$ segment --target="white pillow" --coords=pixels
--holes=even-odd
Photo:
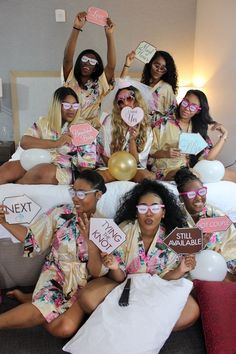
[[[119,307],[118,302],[126,282],[126,281],[115,288],[99,306],[83,326],[77,333],[63,348],[64,351],[74,354],[92,354],[96,353],[109,354],[157,354],[162,347],[169,336],[182,311],[192,287],[192,282],[184,278],[177,280],[167,281],[162,279],[156,275],[152,276],[149,274],[135,274],[131,276],[131,287],[128,307]]]

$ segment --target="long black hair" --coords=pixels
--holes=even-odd
[[[137,212],[136,205],[138,205],[141,197],[150,193],[157,195],[161,198],[165,207],[165,215],[162,221],[166,229],[166,232],[169,233],[176,227],[182,227],[186,226],[186,219],[178,203],[177,199],[173,193],[166,187],[161,183],[152,180],[144,179],[141,183],[137,184],[134,188],[125,194],[121,200],[121,202],[114,219],[117,224],[127,220],[134,221],[137,217]]]
[[[176,94],[178,90],[178,75],[175,63],[173,58],[168,52],[162,51],[156,51],[156,52],[152,58],[149,63],[145,64],[142,75],[141,82],[149,86],[150,86],[152,76],[151,75],[151,69],[153,61],[160,57],[161,57],[165,60],[166,64],[167,71],[162,75],[161,79],[171,85],[174,93]]]
[[[104,70],[104,67],[103,62],[99,54],[95,51],[91,49],[86,49],[80,53],[76,61],[74,69],[74,74],[75,78],[80,86],[83,87],[82,79],[81,74],[81,58],[85,55],[90,54],[94,55],[97,61],[97,63],[95,66],[95,70],[91,75],[91,79],[94,81],[98,80],[99,76],[101,76]]]
[[[201,110],[196,113],[191,119],[192,127],[192,133],[199,133],[206,141],[208,138],[207,132],[208,130],[208,125],[215,124],[216,120],[215,122],[210,115],[209,110],[209,106],[207,98],[204,92],[203,92],[199,90],[190,89],[192,90],[188,90],[184,97],[186,97],[191,94],[196,96],[199,99]],[[197,163],[198,159],[201,154],[201,152],[197,155],[190,155],[190,167],[192,167]],[[180,104],[177,108],[177,116],[176,114],[177,120],[180,116]]]

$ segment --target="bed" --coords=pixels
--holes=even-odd
[[[32,285],[37,279],[45,255],[29,259],[22,257],[22,245],[4,228],[0,224],[0,288],[8,288],[16,286],[23,286]],[[39,205],[41,208],[34,220],[50,208],[57,205],[67,203],[71,203],[71,198],[68,192],[68,186],[62,185],[30,185],[6,184],[0,186],[0,203],[5,197],[26,195]],[[210,183],[206,184],[208,189],[207,202],[219,208],[230,217],[233,222],[236,222],[236,183],[225,181],[221,181],[216,183]],[[98,203],[98,207],[99,211],[108,217],[112,218],[119,203],[120,198],[123,194],[131,189],[136,183],[128,181],[118,181],[107,184],[107,191]],[[174,183],[162,182],[176,194],[178,193]]]

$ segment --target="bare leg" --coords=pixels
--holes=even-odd
[[[76,302],[64,313],[50,323],[45,323],[44,326],[46,330],[54,336],[66,338],[71,336],[77,331],[81,324],[84,318],[84,312],[81,308],[79,304]]]
[[[0,166],[0,184],[9,183],[14,182],[20,178],[23,177],[26,172],[21,165],[19,160],[15,161],[9,161]]]
[[[24,303],[32,303],[32,293],[24,293],[18,289],[13,289],[15,290],[9,291],[5,294],[9,297],[17,299],[19,302]]]
[[[39,310],[31,303],[26,303],[18,306],[0,315],[0,329],[15,328],[27,328],[43,324],[45,321],[45,319]]]
[[[226,167],[225,172],[223,179],[224,180],[235,182],[236,182],[236,171],[232,170],[228,168],[227,169]]]
[[[22,178],[18,179],[16,183],[21,184],[53,184],[57,186],[58,182],[56,178],[56,173],[57,167],[52,164],[48,164],[44,163],[46,164],[41,164],[37,165],[26,172]]]
[[[108,169],[104,170],[101,170],[97,169],[96,171],[102,176],[105,182],[106,183],[112,182],[117,180],[110,174],[110,173]]]
[[[119,284],[114,281],[110,279],[105,277],[101,277],[101,278],[96,279],[89,282],[81,291],[79,295],[79,303],[82,308],[85,312],[89,314],[93,312],[96,308],[105,298],[115,287]]]
[[[183,310],[182,311],[180,316],[178,320],[175,325],[173,330],[176,331],[182,330],[192,325],[196,322],[200,315],[200,311],[199,307],[197,303],[191,295],[190,294]]]
[[[133,181],[139,183],[143,181],[144,179],[155,180],[156,180],[156,175],[152,172],[151,172],[146,169],[138,169],[136,174],[132,180]]]

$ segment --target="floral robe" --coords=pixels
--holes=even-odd
[[[61,205],[51,209],[40,217],[36,222],[29,227],[25,240],[24,247],[24,256],[32,257],[41,253],[50,247],[50,251],[44,264],[33,294],[33,299],[32,303],[36,306],[45,318],[47,322],[50,322],[69,309],[78,297],[78,293],[80,288],[85,286],[89,277],[87,268],[88,254],[87,242],[80,233],[77,222],[77,218],[73,205]],[[97,217],[101,216],[96,212]]]
[[[155,127],[160,117],[168,115],[169,116],[173,114],[176,108],[177,104],[176,97],[170,84],[167,83],[162,80],[160,80],[155,86],[151,88],[152,94],[152,102],[150,107],[149,108],[150,112],[151,126]]]
[[[100,76],[97,81],[89,81],[86,85],[86,89],[83,89],[79,86],[77,81],[74,76],[74,67],[68,77],[64,85],[64,86],[72,88],[77,94],[81,108],[80,113],[80,117],[84,120],[88,120],[89,122],[94,128],[99,129],[101,125],[100,120],[100,107],[102,99],[105,97],[112,88],[112,85],[109,85],[106,78],[105,73]]]
[[[225,231],[219,232],[213,232],[208,242],[203,249],[209,249],[220,253],[225,259],[227,264],[228,272],[236,275],[236,230],[234,224],[230,224],[232,225]],[[225,214],[220,210],[207,204],[200,216],[201,218],[212,217],[224,216]],[[191,216],[187,212],[187,218],[188,216],[187,222],[190,227],[195,227],[195,224]]]
[[[137,220],[134,222],[128,221],[123,222],[119,226],[126,235],[127,239],[121,246],[114,251],[114,254],[119,262],[119,266],[126,274],[139,273],[145,273],[156,274],[162,277],[171,270],[175,269],[179,262],[178,255],[165,245],[163,241],[167,235],[165,233],[165,228],[161,224],[146,255],[143,241],[141,237],[141,231]]]
[[[76,146],[72,144],[66,144],[60,148],[54,149],[49,149],[52,157],[52,163],[57,166],[56,177],[59,184],[71,184],[73,181],[72,170],[73,168],[77,169],[81,167],[94,168],[96,163],[96,139],[92,144],[88,145]],[[47,117],[40,117],[40,119],[30,128],[23,134],[42,139],[58,140],[60,136],[57,132],[49,128],[48,120]],[[69,131],[69,126],[66,122],[62,128],[62,134]]]
[[[182,131],[177,119],[173,118],[165,117],[161,117],[158,121],[153,131],[153,143],[149,154],[153,154],[158,151],[163,150],[167,150],[170,148],[178,148],[180,135]],[[173,158],[149,158],[148,164],[151,171],[156,174],[157,179],[161,180],[170,172],[178,169],[183,166],[188,166],[188,155],[184,154],[179,157]],[[205,158],[208,154],[213,145],[210,139],[208,137],[207,141],[208,145],[202,152],[200,158]],[[190,121],[188,133],[192,133],[192,126]]]

